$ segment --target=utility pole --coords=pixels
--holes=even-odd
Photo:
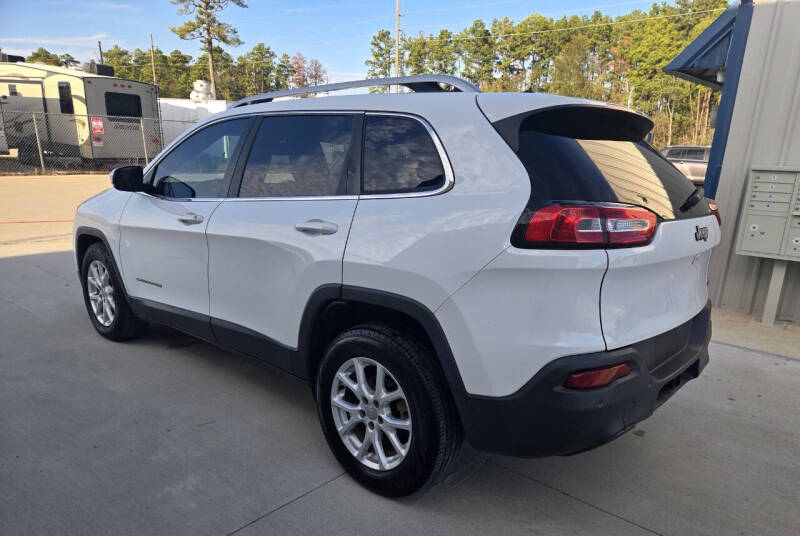
[[[400,0],[396,0],[395,29],[395,76],[398,77],[400,76],[399,67],[399,57],[400,51],[399,49],[400,45],[399,30],[400,8]],[[395,86],[395,92],[399,94],[399,86]]]
[[[152,33],[149,34],[150,40],[150,48],[151,62],[153,81],[153,85],[157,85],[156,73],[155,69],[154,56],[154,49]]]
[[[101,43],[101,41],[98,41],[98,45],[100,64],[102,65],[104,64],[103,53]]]

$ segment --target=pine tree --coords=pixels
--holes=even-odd
[[[195,18],[178,27],[171,27],[172,31],[182,39],[190,40],[201,39],[208,58],[208,66],[212,97],[216,98],[216,76],[214,62],[214,42],[235,46],[242,44],[236,29],[228,23],[222,23],[216,15],[222,11],[231,4],[244,8],[248,7],[243,0],[170,0],[174,4],[179,5],[178,13],[185,15],[194,15]]]
[[[26,58],[26,62],[31,63],[38,63],[57,66],[63,65],[58,55],[50,52],[42,47],[40,47]]]
[[[371,46],[371,58],[365,61],[365,65],[368,67],[367,78],[383,78],[391,76],[392,68],[394,64],[394,38],[388,30],[382,29],[376,35],[372,37]],[[369,92],[388,92],[389,87],[379,87],[377,88],[371,88]]]

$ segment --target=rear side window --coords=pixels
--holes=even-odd
[[[427,129],[418,121],[410,118],[389,116],[367,116],[364,150],[364,175],[363,192],[368,194],[373,193],[396,193],[435,190],[444,185],[445,179],[444,170],[439,154]]]
[[[142,111],[141,100],[138,95],[128,94],[113,92],[105,92],[106,114],[112,116],[135,117],[142,117]]]
[[[684,175],[645,142],[571,138],[522,129],[519,134],[520,145],[517,154],[530,176],[532,190],[531,197],[535,203],[553,201],[618,202],[646,207],[665,220],[688,218],[707,215],[709,210],[706,203],[698,203],[686,212],[681,212],[680,208],[693,192],[695,187]]]
[[[60,110],[61,113],[70,114],[74,114],[73,102],[70,83],[66,82],[59,82],[58,85],[59,98]]]
[[[679,148],[672,148],[674,149],[669,149],[667,152],[667,157],[672,159],[676,159],[681,158],[681,154],[683,150]]]
[[[263,119],[249,155],[244,171],[239,196],[249,197],[329,196],[346,193],[348,162],[353,134],[355,117],[347,115],[268,116]]]

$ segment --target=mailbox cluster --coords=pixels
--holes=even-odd
[[[738,232],[737,253],[746,255],[788,260],[800,260],[800,172],[784,169],[754,169],[750,174],[746,200]]]

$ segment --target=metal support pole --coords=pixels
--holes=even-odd
[[[400,43],[399,30],[400,6],[400,0],[396,0],[395,27],[395,56],[394,60],[395,66],[395,76],[400,77],[399,68]],[[400,92],[400,85],[395,86],[395,94]]]
[[[775,327],[775,321],[777,314],[780,297],[788,265],[788,261],[782,260],[773,260],[772,272],[769,285],[761,324],[766,327]]]
[[[40,138],[38,130],[37,122],[35,113],[32,113],[33,124],[37,146],[41,169],[43,175],[46,174],[45,166]]]
[[[149,164],[149,159],[147,149],[146,139],[145,135],[143,118],[140,118],[140,126],[142,138],[143,147],[145,160],[146,165]]]

